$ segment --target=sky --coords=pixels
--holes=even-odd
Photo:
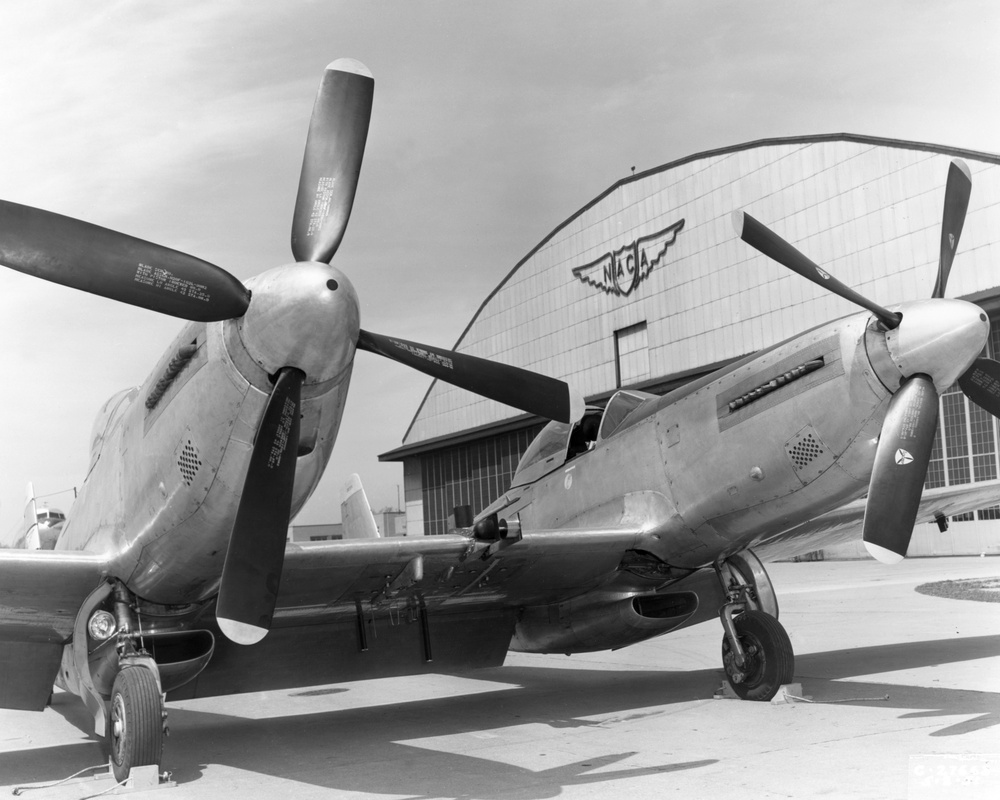
[[[466,0],[353,2],[286,0],[280,3],[38,0],[0,5],[0,198],[69,215],[190,253],[245,279],[291,260],[290,225],[309,116],[324,67],[340,56],[359,59],[376,80],[372,121],[352,220],[334,262],[356,285],[365,329],[452,348],[481,303],[517,262],[564,220],[623,177],[703,151],[763,138],[841,132],[897,138],[1000,153],[1000,5],[990,1],[902,0],[810,3],[793,0],[635,2]],[[177,320],[0,269],[0,530],[8,531],[20,518],[27,481],[49,506],[67,510],[86,470],[91,424],[101,404],[116,390],[141,383],[183,324]],[[296,523],[339,521],[340,488],[352,471],[360,474],[374,509],[396,506],[403,482],[401,464],[379,464],[378,454],[398,447],[431,380],[369,353],[359,353],[339,439],[327,473]]]

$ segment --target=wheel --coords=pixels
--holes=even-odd
[[[743,700],[768,701],[774,697],[781,685],[791,682],[794,670],[794,656],[790,641],[784,628],[775,618],[761,611],[751,610],[742,613],[734,619],[737,635],[745,656],[745,662],[741,668],[737,664],[727,636],[723,636],[722,649],[723,664],[728,681],[736,694]]]
[[[162,701],[155,677],[149,669],[139,666],[132,666],[121,669],[114,682],[110,706],[108,738],[112,765],[115,779],[120,782],[126,779],[133,767],[159,764],[162,753],[163,733]]]

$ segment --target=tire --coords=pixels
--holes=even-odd
[[[794,672],[794,656],[791,644],[784,627],[773,617],[761,611],[752,610],[744,612],[734,619],[735,628],[746,658],[743,667],[737,666],[728,638],[724,636],[722,644],[723,664],[727,679],[733,690],[741,699],[755,701],[770,701],[776,694],[781,685],[791,682]]]
[[[131,666],[120,670],[113,685],[108,722],[108,741],[115,780],[121,782],[125,780],[133,767],[152,765],[159,765],[162,754],[163,736],[162,702],[155,677],[149,669],[139,666]]]

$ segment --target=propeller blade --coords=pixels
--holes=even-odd
[[[909,378],[891,400],[877,446],[863,525],[863,539],[867,550],[875,559],[887,564],[898,563],[906,554],[918,510],[937,425],[938,409],[938,396],[931,378],[921,374]]]
[[[959,379],[959,385],[962,390],[971,401],[994,416],[1000,418],[1000,363],[990,358],[980,357],[973,364]]]
[[[193,321],[214,321],[241,317],[247,308],[250,294],[240,281],[223,269],[189,255],[76,219],[12,202],[0,201],[0,263],[20,272],[132,305]]]
[[[491,399],[549,419],[565,422],[575,422],[582,418],[585,408],[584,399],[565,382],[523,369],[469,355],[360,330],[357,348],[375,353],[411,367],[432,377]]]
[[[231,641],[241,644],[253,644],[261,640],[269,631],[279,587],[291,507],[300,425],[301,389],[305,374],[295,368],[284,368],[279,372],[256,436],[223,570],[216,611],[217,621],[221,630]]]
[[[756,250],[831,292],[873,313],[887,329],[894,329],[899,325],[900,316],[875,303],[844,284],[814,263],[791,245],[750,215],[741,211],[734,211],[732,215],[733,225],[741,239]]]
[[[349,59],[339,59],[328,66],[321,83],[311,118],[294,213],[291,240],[293,255],[297,261],[314,261],[329,263],[341,243],[351,212],[359,177],[367,136],[373,99],[374,81],[370,71],[359,62]]]
[[[963,227],[971,194],[971,174],[967,165],[959,159],[955,159],[950,164],[946,187],[942,224],[939,264],[936,282],[931,298],[940,298],[944,297],[948,279]]]

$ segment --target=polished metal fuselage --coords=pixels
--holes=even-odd
[[[966,370],[985,343],[989,323],[978,308],[962,301],[932,300],[898,306],[911,325],[889,333],[867,312],[833,321],[752,356],[664,396],[647,400],[608,439],[599,438],[592,449],[562,463],[534,483],[512,489],[488,510],[519,520],[522,530],[580,529],[615,526],[636,526],[644,531],[640,548],[673,567],[691,569],[711,565],[866,494],[879,436],[892,395],[905,377],[918,373],[930,374],[941,392]],[[798,541],[799,553],[816,548],[815,540]]]
[[[359,321],[358,302],[352,286],[340,271],[324,264],[299,264],[270,271],[247,283],[253,294],[250,311],[240,320],[187,324],[142,386],[119,393],[108,401],[95,423],[89,470],[56,548],[111,555],[111,572],[144,600],[169,605],[197,602],[213,595],[217,589],[254,442],[271,387],[269,376],[284,366],[300,367],[307,375],[302,392],[302,419],[292,509],[295,514],[314,491],[332,451],[341,420],[350,378]],[[182,368],[170,377],[181,353]]]

